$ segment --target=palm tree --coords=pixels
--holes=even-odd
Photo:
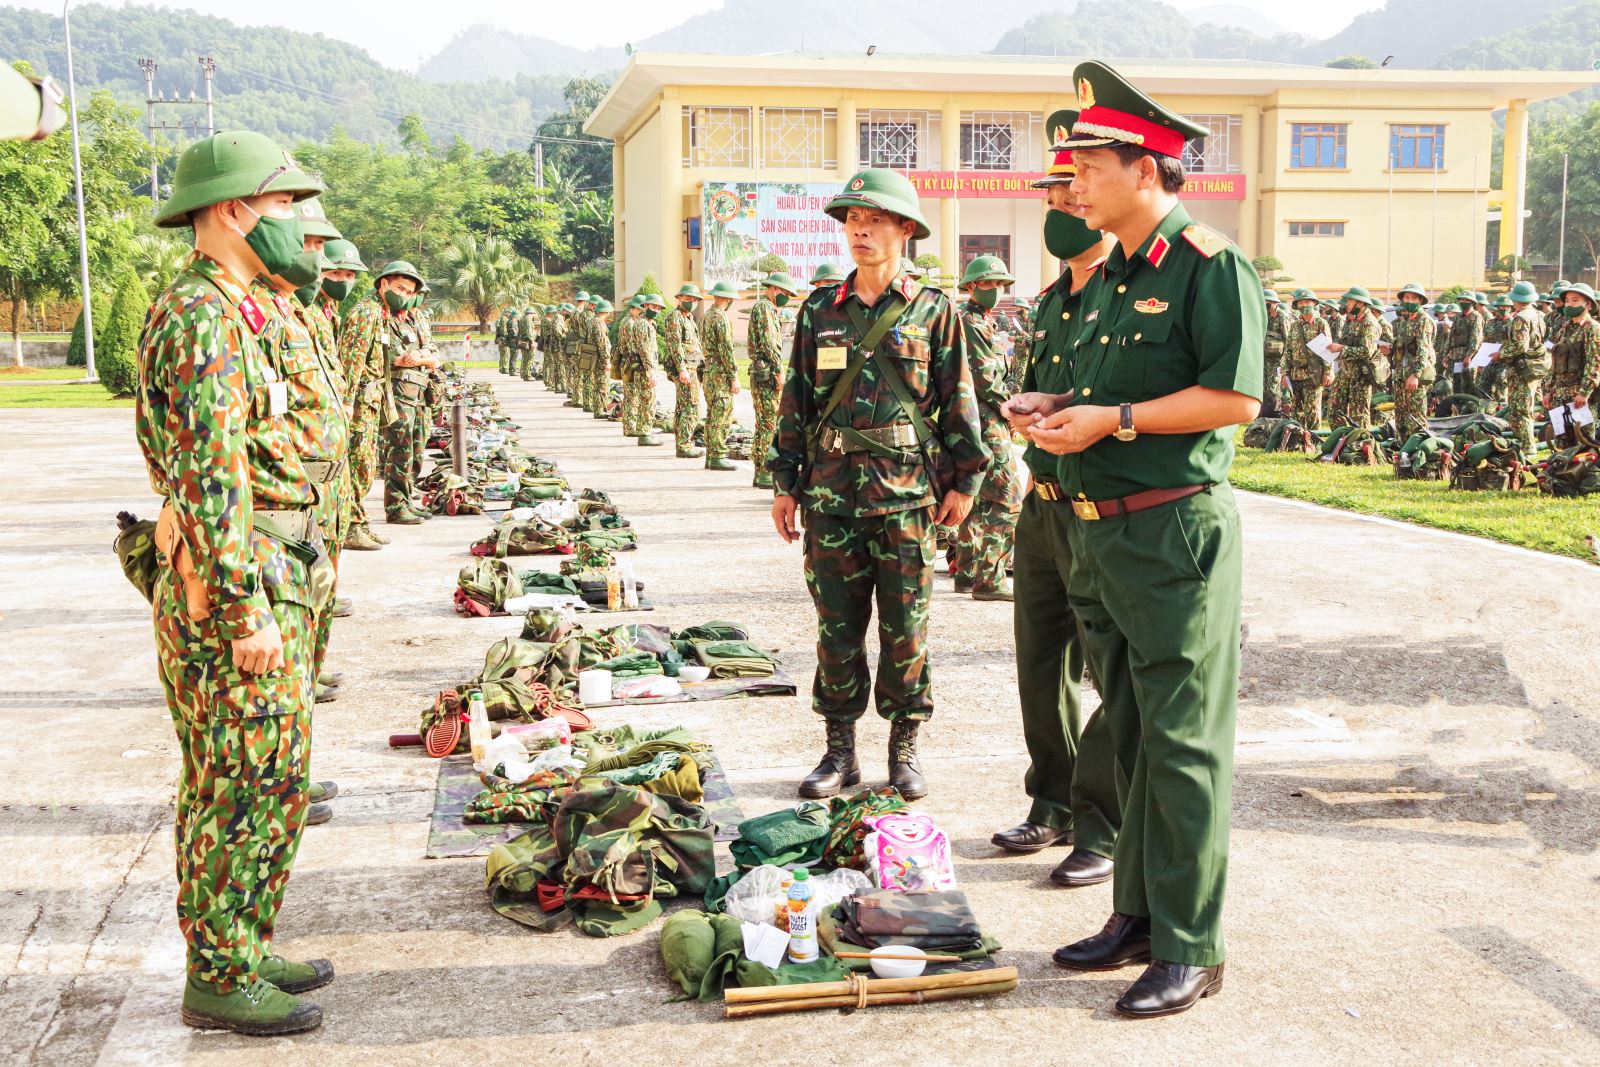
[[[183,267],[191,251],[182,243],[157,234],[139,234],[134,239],[135,246],[133,267],[149,292],[160,293]]]
[[[487,330],[489,318],[501,304],[520,299],[532,269],[516,256],[508,241],[492,237],[479,240],[475,235],[465,234],[457,238],[439,254],[437,262],[438,272],[442,275],[440,307],[446,310],[465,310],[473,316],[480,330]]]

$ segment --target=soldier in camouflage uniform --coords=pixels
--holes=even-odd
[[[1280,295],[1273,288],[1263,288],[1263,296],[1266,306],[1267,329],[1263,355],[1264,381],[1262,416],[1275,417],[1279,414],[1277,401],[1281,390],[1282,365],[1285,355],[1291,316],[1282,303]]]
[[[494,326],[494,338],[497,351],[498,369],[500,373],[507,374],[509,362],[508,328],[515,313],[515,309],[502,309],[496,319]]]
[[[633,319],[627,345],[619,355],[619,375],[624,383],[624,404],[623,409],[624,435],[636,438],[639,446],[654,447],[662,443],[652,432],[655,409],[655,375],[658,359],[656,320],[666,306],[664,300],[658,293],[638,294],[639,316]]]
[[[567,315],[567,329],[563,337],[563,381],[569,398],[563,406],[582,407],[586,380],[580,348],[586,336],[585,322],[590,298],[588,293],[580,291],[575,298]]]
[[[1474,374],[1469,363],[1484,342],[1485,324],[1478,293],[1466,292],[1456,297],[1460,313],[1452,323],[1448,341],[1446,359],[1450,366],[1453,392],[1465,394],[1473,392]]]
[[[1562,327],[1552,354],[1553,365],[1546,404],[1552,408],[1564,403],[1579,411],[1595,402],[1600,385],[1600,322],[1595,317],[1600,306],[1593,288],[1583,283],[1565,285],[1561,294]],[[1573,431],[1568,429],[1562,437],[1566,444],[1576,443]]]
[[[782,331],[779,312],[799,291],[799,287],[787,273],[778,271],[761,282],[762,293],[751,309],[747,332],[747,350],[750,358],[749,375],[755,418],[751,455],[755,462],[754,487],[772,488],[771,476],[763,463],[775,432],[779,399],[783,390],[786,362],[782,347]]]
[[[543,378],[546,388],[552,391],[561,391],[564,383],[561,359],[562,325],[562,314],[559,306],[549,304],[544,308],[538,335],[538,344],[543,354],[544,369]]]
[[[410,313],[421,300],[422,277],[408,261],[392,261],[376,277],[376,294],[387,311],[375,342],[381,352],[386,382],[384,405],[379,418],[379,458],[384,487],[384,506],[387,523],[417,525],[426,517],[416,507],[416,461],[427,440],[423,417],[429,371],[438,365],[431,352],[423,348],[417,325]]]
[[[380,549],[389,540],[373,531],[365,509],[365,499],[377,477],[380,428],[389,393],[382,338],[388,331],[392,314],[375,291],[349,311],[339,331],[339,355],[346,385],[346,401],[350,414],[351,433],[349,449],[350,490],[344,502],[346,511],[344,548],[367,551]]]
[[[196,254],[151,307],[139,344],[136,433],[152,486],[165,500],[156,538],[163,560],[155,589],[153,615],[160,677],[177,734],[182,763],[175,811],[179,925],[188,944],[182,1020],[192,1026],[263,1035],[294,1033],[320,1025],[321,1010],[293,995],[324,985],[334,977],[328,961],[288,962],[271,946],[275,924],[305,819],[313,676],[312,626],[332,587],[311,511],[316,496],[287,423],[289,391],[261,348],[268,317],[250,293],[250,278],[290,268],[303,247],[291,204],[321,189],[283,150],[259,134],[236,132],[199,140],[184,151],[157,225],[194,227]]]
[[[1294,315],[1286,338],[1285,367],[1290,383],[1294,418],[1307,430],[1319,430],[1322,424],[1323,390],[1333,383],[1331,366],[1307,346],[1317,337],[1327,335],[1328,327],[1322,316],[1314,292],[1301,288],[1293,294]]]
[[[1477,392],[1494,403],[1506,404],[1505,366],[1492,358],[1490,363],[1476,372],[1475,382]],[[1504,344],[1507,338],[1507,329],[1512,301],[1503,293],[1492,301],[1485,323],[1484,342],[1488,344]]]
[[[890,783],[910,800],[928,792],[916,756],[917,727],[933,713],[926,641],[936,524],[956,526],[966,518],[988,462],[957,315],[944,293],[905,278],[900,262],[904,243],[930,234],[909,179],[893,171],[869,170],[856,175],[824,210],[844,225],[858,269],[841,284],[812,292],[800,310],[776,436],[766,461],[774,481],[773,522],[786,543],[800,538],[795,512],[806,508],[804,547],[807,584],[818,614],[818,665],[813,687],[813,708],[827,720],[827,753],[799,788],[802,796],[826,797],[860,781],[854,729],[870,698],[865,635],[876,599],[880,653],[876,682],[871,689],[879,714],[890,721]],[[947,463],[931,472],[924,461],[936,444]]]
[[[970,297],[961,314],[964,341],[989,462],[973,508],[951,539],[946,561],[957,592],[970,592],[976,601],[1013,601],[1012,584],[1006,576],[1022,501],[1022,487],[1017,477],[1010,427],[1000,410],[1011,394],[1009,361],[994,345],[993,311],[1002,288],[1015,282],[999,256],[976,256],[969,264],[959,285]]]
[[[538,308],[531,305],[524,310],[519,336],[522,342],[518,372],[522,381],[529,381],[539,376],[542,370],[539,359],[540,351],[537,344],[540,332],[541,316]]]
[[[664,344],[663,360],[665,372],[674,380],[676,391],[673,425],[677,457],[682,458],[700,458],[705,452],[693,446],[693,437],[702,420],[698,399],[700,369],[704,358],[698,329],[693,314],[694,306],[705,297],[693,283],[685,283],[677,293],[675,308],[667,314],[660,331]]]
[[[1398,442],[1405,442],[1413,434],[1428,430],[1427,396],[1437,371],[1435,347],[1435,324],[1422,310],[1427,295],[1420,285],[1411,283],[1398,290],[1399,310],[1395,319],[1392,355],[1394,370],[1394,421]]]
[[[1537,294],[1532,282],[1520,281],[1513,286],[1508,299],[1515,309],[1506,324],[1502,348],[1494,355],[1492,365],[1501,367],[1501,380],[1507,396],[1507,420],[1525,457],[1531,461],[1537,453],[1534,425],[1542,392],[1540,385],[1551,369],[1551,355],[1545,348],[1545,319],[1531,306]]]
[[[707,470],[732,471],[738,468],[726,458],[727,438],[732,422],[733,397],[739,392],[732,326],[727,313],[739,291],[730,283],[722,280],[714,285],[708,294],[713,304],[705,313],[700,329],[704,360],[702,376],[707,408],[704,431]]]
[[[594,360],[587,388],[593,414],[596,419],[606,419],[607,413],[610,377],[608,371],[611,360],[609,325],[614,309],[610,301],[596,296],[593,301],[593,307],[590,318],[590,345],[594,352]]]
[[[1346,318],[1339,339],[1329,347],[1338,357],[1338,369],[1333,388],[1329,417],[1330,425],[1337,427],[1348,426],[1371,429],[1371,402],[1382,330],[1377,302],[1364,287],[1353,286],[1340,298],[1346,309]]]

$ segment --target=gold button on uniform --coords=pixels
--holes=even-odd
[[[1092,388],[1085,387],[1082,391],[1083,395],[1087,397],[1092,395]]]
[[[1120,284],[1117,289],[1117,293],[1121,294],[1126,292],[1127,288],[1126,284]]]
[[[1109,342],[1109,335],[1102,335],[1100,338],[1100,343],[1105,344]]]
[[[1060,355],[1059,354],[1052,356],[1052,363],[1059,363],[1061,359]]]
[[[1061,317],[1063,321],[1070,320],[1071,315],[1070,312],[1063,312]]]
[[[1134,336],[1134,340],[1138,341],[1142,339],[1142,332],[1136,332]]]

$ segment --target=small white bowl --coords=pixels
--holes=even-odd
[[[693,664],[687,664],[679,668],[679,679],[683,682],[696,683],[706,681],[710,676],[711,670],[708,666]]]
[[[894,979],[919,977],[927,967],[926,959],[882,959],[876,957],[885,956],[894,956],[925,955],[914,947],[889,945],[872,949],[870,955],[875,958],[870,960],[871,967],[876,977]]]

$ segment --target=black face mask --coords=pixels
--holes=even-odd
[[[1044,228],[1044,239],[1048,251],[1059,260],[1070,260],[1080,255],[1101,241],[1101,233],[1088,227],[1085,221],[1077,216],[1051,208],[1047,213]]]
[[[645,311],[645,317],[651,320],[657,319],[659,309],[651,308]]]

